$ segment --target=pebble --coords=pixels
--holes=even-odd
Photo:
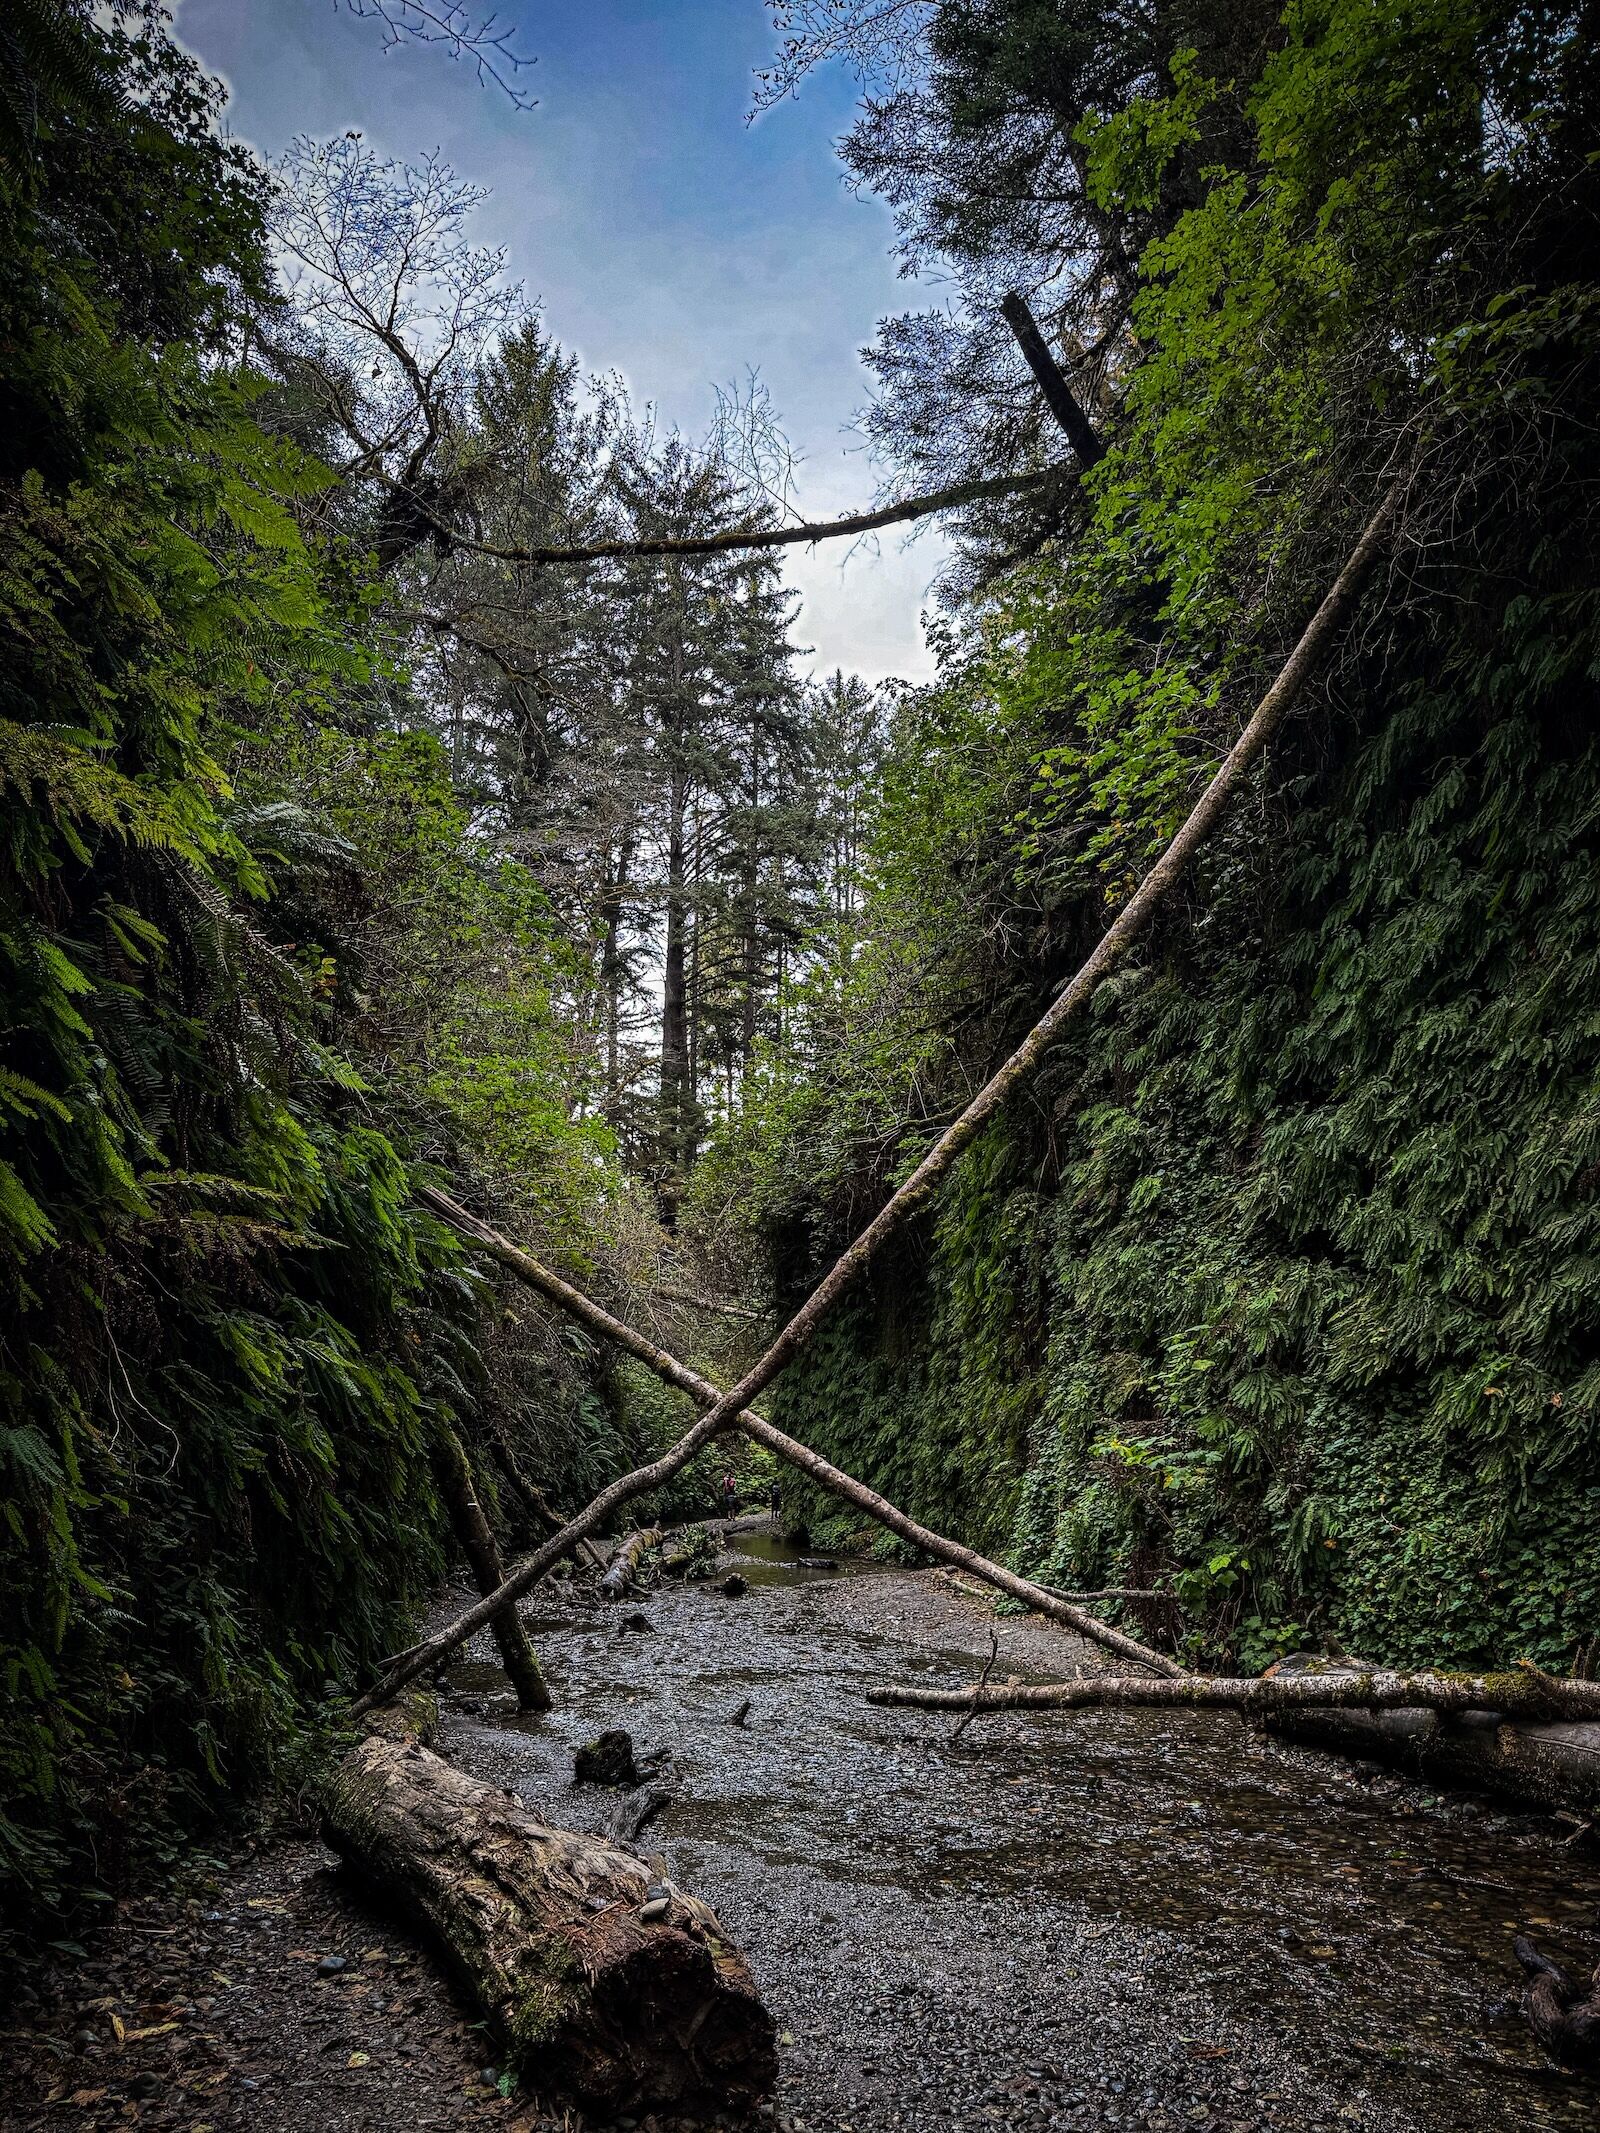
[[[321,1958],[316,1967],[318,1975],[325,1978],[336,1976],[344,1971],[349,1966],[346,1958],[336,1954],[331,1954]]]

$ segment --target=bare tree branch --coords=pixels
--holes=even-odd
[[[398,481],[375,468],[379,479],[407,501],[438,537],[454,549],[522,565],[568,565],[615,559],[707,555],[786,546],[861,535],[991,497],[1076,481],[1076,469],[1065,464],[1040,471],[965,483],[933,493],[834,520],[783,526],[737,528],[702,536],[623,539],[573,547],[509,547],[483,542],[438,517],[428,505]]]
[[[471,62],[480,85],[497,87],[518,110],[532,110],[537,100],[516,86],[516,77],[536,62],[531,55],[520,55],[513,49],[514,29],[500,26],[494,14],[476,17],[455,0],[343,0],[349,12],[359,19],[378,22],[385,30],[385,49],[411,43],[441,47],[451,59]]]

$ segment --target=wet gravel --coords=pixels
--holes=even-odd
[[[869,1707],[861,1691],[881,1678],[970,1681],[997,1635],[996,1677],[1047,1678],[1097,1664],[1090,1651],[1035,1620],[996,1621],[988,1597],[935,1574],[807,1567],[759,1538],[741,1546],[742,1597],[705,1582],[608,1608],[586,1588],[542,1587],[531,1624],[558,1696],[547,1719],[519,1718],[485,1640],[445,1677],[440,1747],[463,1767],[515,1790],[548,1820],[597,1830],[618,1796],[571,1782],[575,1748],[613,1725],[665,1754],[671,1802],[637,1849],[716,1906],[746,1955],[780,2026],[782,2079],[759,2133],[1037,2133],[1123,2127],[1165,2133],[1559,2133],[1600,2123],[1600,2084],[1547,2065],[1521,2021],[1511,1935],[1522,1927],[1576,1970],[1600,1956],[1600,1858],[1560,1826],[1273,1743],[1222,1715],[1120,1712],[986,1716],[955,1740],[949,1716]],[[3,2132],[386,2133],[496,2125],[505,2133],[577,2133],[580,2121],[502,2075],[493,2038],[403,1920],[376,1907],[311,1836],[289,1831],[202,1868],[205,1891],[125,1904],[85,1958],[0,2009],[0,2128]],[[681,2133],[646,2117],[636,2133]]]
[[[672,1803],[639,1844],[721,1911],[779,2019],[784,2073],[774,2112],[782,2133],[900,2133],[900,2129],[1185,2128],[1207,2133],[1444,2133],[1593,2126],[1600,2085],[1548,2066],[1521,2023],[1511,1933],[1524,1927],[1576,1968],[1600,1956],[1600,1861],[1565,1846],[1561,1827],[1274,1743],[1222,1715],[1115,1712],[987,1717],[954,1741],[948,1717],[867,1706],[860,1692],[882,1677],[970,1680],[998,1630],[996,1678],[1059,1675],[1095,1663],[1087,1649],[1037,1621],[996,1622],[990,1605],[936,1574],[806,1569],[758,1538],[741,1551],[750,1594],[729,1600],[708,1584],[661,1591],[644,1601],[651,1631],[623,1631],[619,1612],[575,1592],[530,1621],[557,1690],[558,1712],[544,1721],[518,1720],[479,1654],[450,1676],[441,1746],[462,1766],[515,1790],[548,1819],[596,1829],[612,1802],[570,1783],[573,1747],[610,1725],[668,1752]]]

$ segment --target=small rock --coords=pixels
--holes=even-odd
[[[619,1623],[619,1633],[654,1633],[654,1625],[650,1618],[641,1611],[636,1610],[624,1616]]]
[[[316,1967],[317,1975],[327,1978],[335,1976],[346,1970],[348,1966],[347,1959],[341,1955],[331,1954],[321,1958]]]
[[[611,1729],[579,1747],[574,1756],[574,1783],[634,1788],[639,1786],[641,1779],[635,1759],[632,1737],[625,1729]]]

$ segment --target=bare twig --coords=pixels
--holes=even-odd
[[[976,1687],[976,1693],[980,1695],[987,1687],[998,1653],[998,1631],[990,1630],[990,1648]],[[975,1703],[958,1719],[950,1735],[950,1745],[957,1743],[977,1712],[979,1706]]]

